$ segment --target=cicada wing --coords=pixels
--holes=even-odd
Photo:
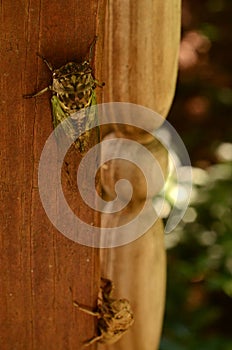
[[[96,95],[94,91],[92,93],[90,107],[87,109],[86,116],[87,114],[86,123],[85,129],[88,130],[92,129],[91,128],[95,127],[97,128],[98,140],[99,143],[100,139],[100,132],[98,120],[97,105]]]
[[[84,108],[73,114],[69,114],[63,110],[61,102],[57,96],[53,96],[51,100],[53,113],[53,123],[55,130],[56,137],[58,138],[62,137],[62,132],[75,143],[75,147],[79,150],[81,154],[85,154],[88,149],[92,139],[93,135],[91,129],[96,127],[97,137],[98,141],[100,141],[100,132],[98,124],[97,115],[97,108],[95,107],[96,103],[96,96],[93,90],[92,93],[90,107]],[[56,128],[62,122],[62,128]]]
[[[52,106],[53,121],[53,125],[55,130],[55,134],[58,140],[62,135],[62,132],[64,132],[66,136],[72,140],[74,142],[76,139],[76,133],[69,114],[64,111],[60,102],[57,96],[53,96],[51,100]],[[57,127],[61,122],[62,124],[62,128],[57,128]]]
[[[97,132],[97,141],[100,142],[100,135],[97,116],[96,99],[96,94],[92,90],[91,100],[88,107],[80,109],[79,111],[71,115],[71,120],[76,131],[78,135],[78,139],[75,143],[76,149],[77,147],[83,156],[87,150],[93,146],[92,139],[95,138],[93,131],[93,128],[96,127],[94,132]]]

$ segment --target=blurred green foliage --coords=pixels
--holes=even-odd
[[[167,303],[163,337],[161,343],[160,350],[215,349],[232,349],[231,328],[232,298],[232,198],[229,194],[232,187],[232,163],[216,164],[208,169],[208,182],[201,186],[194,185],[197,196],[191,207],[196,211],[197,219],[191,223],[182,222],[174,232],[168,235],[177,235],[179,239],[175,241],[174,246],[168,250],[168,272]]]
[[[232,308],[232,174],[232,165],[231,161],[220,159],[216,151],[217,147],[224,142],[232,143],[232,64],[232,23],[231,19],[232,7],[232,0],[209,0],[205,1],[183,0],[182,35],[179,76],[174,103],[170,113],[169,120],[184,140],[194,167],[201,168],[204,173],[205,180],[202,184],[194,183],[195,199],[190,205],[190,211],[197,217],[190,222],[183,220],[173,232],[166,236],[168,265],[167,288],[167,300],[162,339],[160,345],[160,350],[232,350],[231,322]]]

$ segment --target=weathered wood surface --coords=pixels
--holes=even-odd
[[[37,173],[39,160],[44,144],[52,129],[49,93],[34,100],[23,100],[22,95],[45,87],[51,81],[50,73],[35,53],[40,52],[57,68],[68,61],[84,59],[95,34],[99,36],[95,58],[95,73],[98,80],[107,82],[103,92],[104,101],[124,101],[142,104],[157,111],[166,117],[174,94],[176,80],[180,16],[180,1],[107,1],[107,17],[104,23],[105,1],[65,1],[65,8],[63,1],[1,1],[1,29],[0,33],[1,51],[0,71],[1,85],[1,123],[0,154],[1,161],[0,190],[1,199],[0,280],[0,348],[4,350],[19,349],[79,349],[82,341],[92,337],[96,331],[94,318],[81,313],[72,306],[73,298],[89,306],[96,305],[100,276],[98,250],[81,246],[67,239],[52,226],[43,209],[38,192]],[[165,253],[163,243],[163,228],[159,221],[155,226],[140,239],[127,246],[102,251],[102,274],[113,279],[116,287],[115,296],[129,298],[135,311],[135,323],[131,331],[116,344],[108,348],[117,350],[157,350],[160,337],[165,299]],[[63,185],[68,196],[69,202],[76,212],[91,222],[98,223],[98,217],[86,206],[79,205],[78,189],[71,189],[65,177]],[[72,175],[79,160],[71,154],[69,171]],[[108,346],[94,344],[91,349]],[[102,61],[102,47],[105,53]]]
[[[178,56],[180,35],[180,1],[143,0],[139,1],[109,1],[105,34],[105,59],[103,75],[107,87],[104,91],[104,101],[110,101],[131,102],[148,107],[166,117],[173,99],[176,84]],[[165,255],[163,229],[161,222],[157,221],[151,229],[140,238],[126,246],[103,250],[101,256],[102,274],[112,279],[115,285],[115,297],[125,297],[131,302],[135,315],[135,323],[117,344],[105,347],[111,350],[157,350],[159,346],[165,303],[166,260]],[[117,215],[103,216],[102,223],[107,226],[124,224],[126,215],[133,217],[134,212],[129,210],[123,212],[124,216]],[[104,127],[104,134],[114,131],[119,137],[123,137],[126,129]],[[164,164],[167,160],[166,152],[161,153],[157,147],[157,160]],[[135,130],[134,139],[148,146],[146,137],[142,138]],[[114,191],[109,191],[109,185],[104,187],[108,198],[114,196]],[[115,178],[120,172],[120,165],[115,166]],[[136,199],[131,207],[136,209]],[[141,188],[136,191],[136,184],[133,190],[141,193]],[[132,129],[129,137],[133,138]],[[109,167],[112,175],[114,170]],[[128,180],[128,171],[125,176]],[[141,205],[138,199],[137,206]],[[156,147],[152,150],[156,153]],[[100,345],[100,349],[105,348]]]
[[[0,146],[1,169],[0,178],[1,213],[0,222],[0,350],[53,349],[79,349],[83,341],[93,336],[96,332],[95,321],[92,317],[81,313],[73,306],[73,298],[89,306],[96,306],[100,275],[98,250],[76,244],[65,237],[53,227],[45,213],[39,197],[37,174],[40,155],[47,138],[52,130],[50,99],[49,92],[36,99],[24,100],[22,94],[30,93],[45,87],[51,82],[51,74],[35,52],[43,54],[56,68],[70,61],[85,59],[89,46],[96,34],[96,28],[102,21],[104,1],[64,1],[15,1],[1,0],[1,20],[0,41],[1,45],[0,78],[1,131]],[[64,188],[70,193],[69,200],[89,223],[99,221],[96,216],[88,207],[78,206],[79,198],[77,191],[69,191],[67,182],[64,178]],[[81,159],[70,157],[72,172]],[[54,198],[54,205],[57,206],[55,194],[51,194]],[[98,57],[102,50],[98,44]]]

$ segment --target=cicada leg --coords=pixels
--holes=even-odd
[[[88,308],[80,306],[76,301],[73,302],[74,306],[75,306],[80,310],[86,313],[87,314],[97,317],[101,316],[99,312],[95,312],[91,310],[88,309]],[[87,341],[83,344],[83,347],[87,347],[96,342],[97,342],[103,338],[103,336],[102,334],[98,336],[96,336]]]
[[[80,306],[77,302],[74,301],[73,304],[75,306],[80,310],[86,313],[87,314],[97,317],[101,316],[100,315],[100,313],[96,311],[89,310],[88,308]]]
[[[47,91],[52,90],[52,87],[50,86],[47,87],[38,92],[33,94],[23,95],[23,98],[33,98],[38,96],[46,92]],[[51,63],[46,60],[46,58],[37,52],[37,54],[44,62],[47,66],[52,73],[53,71],[53,69]]]
[[[23,98],[27,99],[29,98],[33,98],[38,96],[46,92],[47,91],[52,90],[52,88],[53,87],[49,86],[45,88],[36,93],[33,94],[23,95]]]
[[[96,342],[100,341],[103,337],[103,335],[99,335],[99,336],[94,337],[91,339],[87,341],[83,344],[83,347],[87,347],[91,345]]]
[[[89,62],[91,63],[93,56],[93,50],[96,44],[96,42],[98,38],[99,37],[95,36],[93,41],[90,46],[89,53]]]
[[[53,68],[50,62],[48,62],[46,58],[39,53],[37,51],[37,56],[41,58],[47,66],[51,72],[53,72]]]
[[[102,88],[105,86],[105,82],[100,83],[100,82],[95,79],[94,78],[94,83],[98,86]]]

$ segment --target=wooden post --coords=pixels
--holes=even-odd
[[[138,240],[124,247],[102,250],[100,274],[98,250],[80,245],[68,239],[55,229],[47,217],[40,200],[37,180],[40,155],[47,139],[52,130],[50,98],[49,93],[36,99],[24,100],[21,95],[37,91],[51,83],[50,73],[35,53],[43,54],[56,68],[73,60],[77,61],[85,58],[94,36],[98,35],[95,59],[95,76],[106,83],[103,102],[120,101],[137,103],[155,110],[166,118],[174,94],[176,79],[179,36],[180,30],[180,0],[107,1],[107,13],[105,18],[106,0],[73,1],[14,1],[1,0],[1,29],[0,33],[1,47],[1,84],[1,120],[0,157],[1,161],[0,186],[1,209],[0,236],[0,348],[4,350],[19,349],[79,349],[83,341],[96,335],[96,319],[80,312],[73,306],[73,299],[90,307],[96,306],[100,275],[111,278],[115,285],[115,297],[128,297],[135,312],[135,322],[130,331],[117,343],[110,346],[93,344],[90,349],[102,348],[122,350],[154,350],[158,348],[161,331],[165,299],[165,252],[163,242],[163,228],[160,221]],[[63,188],[74,211],[89,223],[99,224],[99,217],[82,203],[75,182],[75,171],[80,159],[70,152],[64,169]],[[152,150],[158,154],[161,163],[166,165],[167,157],[165,150],[156,147]],[[115,128],[104,128],[103,134],[118,132]],[[112,220],[120,222],[120,217],[115,215]],[[101,56],[104,46],[104,64]],[[103,218],[104,223],[107,227],[107,219]],[[57,201],[54,194],[54,206]]]
[[[150,108],[166,117],[173,99],[176,83],[178,55],[180,35],[180,0],[142,0],[132,1],[110,1],[107,10],[107,14],[105,46],[105,59],[103,77],[107,87],[104,91],[104,101],[132,102]],[[115,297],[125,297],[131,302],[134,313],[135,322],[129,331],[115,344],[106,347],[111,350],[157,350],[159,346],[165,303],[166,261],[164,242],[163,225],[159,219],[143,236],[133,242],[121,247],[102,250],[101,259],[101,270],[103,275],[113,280],[115,285]],[[141,184],[136,185],[135,180],[140,175],[135,171],[126,171],[124,163],[116,162],[107,165],[103,172],[102,185],[107,197],[112,199],[115,195],[114,184],[122,175],[134,185],[132,202],[130,206],[120,213],[102,216],[102,225],[109,227],[124,225],[126,218],[133,218],[135,211],[142,207]],[[136,129],[116,126],[104,128],[104,136],[109,137],[127,137],[143,144],[153,153],[160,164],[165,177],[167,173],[167,153],[159,142],[148,143],[147,139],[138,134]]]
[[[76,1],[72,0],[64,1],[12,1],[2,0],[1,5],[1,29],[0,33],[1,47],[0,75],[1,79],[1,115],[0,160],[1,158],[0,193],[1,199],[0,238],[0,348],[4,350],[16,349],[80,349],[82,342],[96,335],[96,324],[94,318],[79,312],[73,305],[74,299],[91,307],[96,306],[100,278],[98,250],[77,244],[64,236],[51,224],[42,206],[38,189],[38,166],[41,152],[47,139],[53,128],[52,123],[50,99],[51,95],[47,93],[35,99],[26,100],[21,96],[39,90],[51,83],[51,74],[42,61],[36,54],[38,52],[43,55],[57,68],[70,61],[79,61],[85,59],[90,45],[98,29],[98,59],[100,59],[105,6],[103,0]],[[64,179],[64,188],[69,194],[69,201],[88,223],[98,223],[98,217],[86,206],[79,206],[80,198],[77,191],[68,189],[68,181]],[[80,158],[70,155],[71,173],[75,170]],[[93,345],[90,349],[95,349],[97,345]],[[54,195],[54,206],[57,201]],[[101,79],[96,70],[96,76]],[[100,67],[99,61],[96,66]]]

